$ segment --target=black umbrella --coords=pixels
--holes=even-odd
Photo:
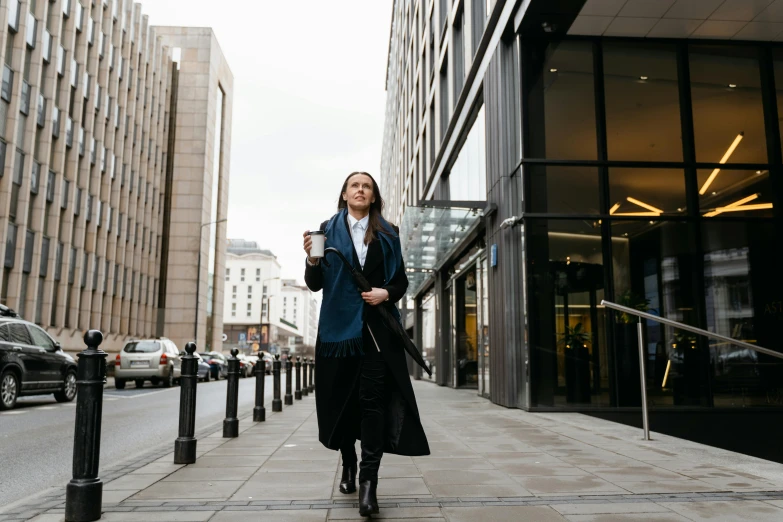
[[[431,378],[432,372],[427,366],[420,353],[401,325],[386,307],[382,306],[377,306],[376,308],[380,314],[381,318],[392,331],[402,338],[404,348],[417,364],[419,364]],[[358,287],[361,292],[367,292],[373,289],[362,273],[356,270],[340,251],[332,247],[324,248],[324,255],[323,262],[328,268],[329,264],[326,258],[326,254],[331,252],[337,254],[342,261],[350,271]]]

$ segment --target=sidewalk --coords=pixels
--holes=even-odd
[[[386,455],[383,459],[378,490],[381,509],[378,519],[437,521],[620,521],[783,520],[783,465],[654,433],[654,442],[641,441],[641,430],[578,414],[542,414],[502,408],[469,392],[441,388],[428,383],[413,382],[433,455],[415,458]],[[174,466],[171,446],[130,464],[103,468],[105,521],[315,521],[359,519],[356,494],[345,496],[338,492],[340,466],[338,455],[318,444],[313,394],[278,413],[271,413],[271,404],[267,404],[267,422],[254,424],[249,411],[241,421],[239,438],[223,440],[221,431],[200,435],[196,465]],[[63,521],[64,486],[0,514],[0,520]]]

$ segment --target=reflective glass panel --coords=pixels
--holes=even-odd
[[[593,57],[593,46],[591,42],[577,41],[552,42],[546,49],[546,54],[539,77],[535,81],[531,90],[531,103],[529,108],[531,117],[531,148],[528,152],[528,157],[545,157],[555,159],[597,159],[594,92]]]
[[[530,319],[528,324],[531,352],[533,403],[538,406],[562,406],[568,404],[593,405],[608,405],[609,363],[606,350],[607,342],[605,309],[597,304],[604,298],[603,265],[600,228],[581,221],[527,219],[525,223],[525,236],[527,263],[527,280],[530,285],[528,311]]]
[[[599,214],[598,168],[590,167],[571,167],[528,165],[523,167],[525,176],[529,178],[530,196],[527,201],[529,207],[528,211],[538,213],[567,214]]]
[[[769,217],[773,212],[772,193],[769,171],[765,169],[754,171],[728,170],[697,170],[699,187],[703,188],[709,181],[709,186],[700,197],[701,212],[704,217],[728,216]]]
[[[617,42],[606,41],[603,46],[608,156],[609,160],[660,161],[682,161],[681,127],[676,50],[674,45],[664,44]]]
[[[763,347],[780,350],[779,334],[783,313],[779,291],[778,263],[774,243],[768,240],[775,235],[772,223],[710,222],[703,225],[704,270],[707,329],[721,335]],[[780,406],[780,384],[783,373],[783,360],[716,340],[709,343],[714,407]]]
[[[697,296],[692,286],[695,271],[701,270],[701,260],[694,253],[695,234],[691,225],[686,223],[637,221],[633,222],[612,222],[612,259],[614,275],[615,303],[699,327],[696,311]],[[686,332],[648,320],[644,326],[646,354],[646,381],[649,406],[684,405],[706,405],[704,353],[694,336]],[[639,358],[637,320],[632,314],[613,313],[611,323],[614,330],[614,353],[617,370],[616,406],[639,406],[641,402],[639,378]]]
[[[693,45],[690,49],[690,67],[694,130],[697,162],[768,163],[758,56],[758,49],[754,47],[733,46]]]
[[[434,289],[426,294],[422,300],[422,343],[421,350],[423,359],[432,372],[432,377],[428,376],[426,372],[422,372],[421,378],[427,380],[436,381],[436,354],[437,332],[436,327],[437,305]]]
[[[617,217],[626,216],[646,216],[653,217],[672,214],[682,214],[685,210],[686,197],[685,192],[685,178],[683,170],[669,169],[614,168],[609,170],[610,204],[610,214]]]
[[[484,200],[486,196],[486,153],[485,130],[485,113],[483,105],[454,163],[451,168],[448,180],[449,200]]]

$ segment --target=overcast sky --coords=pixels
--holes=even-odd
[[[379,179],[385,105],[385,77],[392,5],[392,0],[149,0],[142,1],[142,13],[147,14],[151,25],[211,26],[234,75],[234,95],[228,225],[228,237],[252,240],[275,253],[282,266],[282,277],[303,280],[304,258],[302,231],[315,228],[335,212],[341,184],[350,172],[363,169]]]

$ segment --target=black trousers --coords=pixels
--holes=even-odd
[[[371,480],[377,481],[380,464],[383,454],[385,431],[385,384],[387,369],[384,359],[374,346],[370,349],[366,349],[363,358],[359,379],[359,400],[361,424],[361,462],[359,466],[359,481]],[[356,440],[345,440],[341,446],[341,453],[344,467],[357,464],[357,458],[354,446]]]

